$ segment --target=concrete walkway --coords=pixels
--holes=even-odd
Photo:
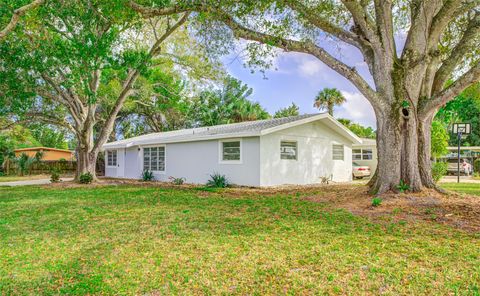
[[[463,183],[475,183],[480,184],[480,180],[473,179],[473,177],[471,176],[460,176],[460,182]],[[456,183],[457,181],[457,176],[444,176],[440,181],[440,183]]]
[[[10,187],[17,186],[38,185],[44,185],[49,184],[51,183],[50,179],[39,179],[37,180],[28,180],[20,181],[4,182],[0,182],[0,187],[2,186],[6,186]],[[61,180],[65,182],[67,181],[71,181],[74,179],[72,178],[61,178]]]

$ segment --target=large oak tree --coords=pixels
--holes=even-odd
[[[146,21],[137,17],[135,12],[125,6],[123,1],[57,0],[46,3],[38,9],[38,18],[33,29],[25,28],[9,35],[0,45],[0,97],[2,114],[11,111],[16,123],[28,121],[40,121],[64,127],[70,130],[77,138],[77,177],[83,173],[92,173],[95,177],[95,166],[98,155],[113,130],[115,121],[126,100],[134,94],[136,81],[144,73],[163,61],[160,57],[171,54],[168,48],[163,47],[167,39],[183,26],[188,18],[188,12],[173,16],[157,17]]]
[[[412,190],[418,191],[425,187],[435,188],[431,173],[430,137],[431,122],[437,110],[467,87],[480,79],[479,49],[480,17],[480,2],[475,0],[279,0],[237,1],[233,0],[175,1],[130,1],[130,5],[146,17],[173,14],[196,10],[199,21],[204,24],[205,32],[221,36],[225,41],[225,27],[229,28],[233,36],[255,42],[248,45],[254,62],[261,65],[266,57],[264,49],[273,47],[312,55],[351,82],[373,106],[377,120],[378,170],[370,183],[372,193],[380,193],[395,189],[402,179]],[[330,49],[331,40],[338,44],[355,48],[361,53],[369,73],[362,76],[354,66],[349,65]]]

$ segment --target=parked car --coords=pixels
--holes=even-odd
[[[452,175],[456,175],[457,174],[458,164],[458,159],[456,158],[450,158],[452,159],[447,159],[447,165],[448,165],[447,169],[447,173]],[[461,175],[465,175],[465,172],[462,166],[463,159],[461,159],[460,162],[460,173]],[[470,173],[468,174],[472,175],[473,173],[473,167],[474,166],[470,165]]]
[[[355,162],[352,163],[353,171],[352,169],[354,179],[361,179],[365,177],[370,177],[371,173],[370,167],[368,166],[362,166]]]

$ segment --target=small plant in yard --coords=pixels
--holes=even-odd
[[[19,156],[19,157],[15,159],[15,161],[17,164],[20,176],[24,176],[28,171],[30,167],[34,161],[34,158],[30,158],[27,154],[23,153]]]
[[[171,176],[170,175],[169,180],[175,185],[180,185],[184,184],[184,183],[186,179],[182,177],[178,178]]]
[[[154,179],[154,177],[153,172],[147,169],[143,171],[141,177],[142,181],[153,181]]]
[[[475,172],[479,174],[480,174],[480,158],[479,158],[475,160],[473,164],[474,173]]]
[[[225,188],[229,186],[230,185],[228,180],[225,175],[222,175],[218,173],[213,173],[215,174],[210,175],[210,180],[208,180],[206,185],[209,187],[220,188]]]
[[[434,162],[432,166],[432,178],[433,178],[435,182],[437,182],[443,177],[447,174],[447,172],[448,166],[446,162]]]
[[[397,184],[397,189],[402,193],[407,191],[410,190],[410,186],[402,180],[401,180],[399,184],[398,186]]]
[[[372,199],[372,205],[373,207],[377,207],[381,205],[382,201],[382,199],[378,197],[376,197]]]
[[[92,183],[93,179],[93,175],[89,172],[88,173],[84,173],[80,175],[79,180],[80,183],[83,184],[88,184]]]
[[[50,180],[52,183],[56,183],[60,181],[60,175],[61,171],[56,168],[55,168],[51,170],[51,176]]]

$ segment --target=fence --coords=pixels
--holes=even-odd
[[[76,165],[77,167],[76,161],[70,161],[61,160],[57,161],[45,161],[35,162],[31,164],[28,170],[28,174],[49,174],[53,170],[59,170],[63,173],[74,173],[76,170]],[[18,167],[17,163],[9,159],[7,159],[4,164],[4,170],[6,174],[14,174],[18,172]]]

